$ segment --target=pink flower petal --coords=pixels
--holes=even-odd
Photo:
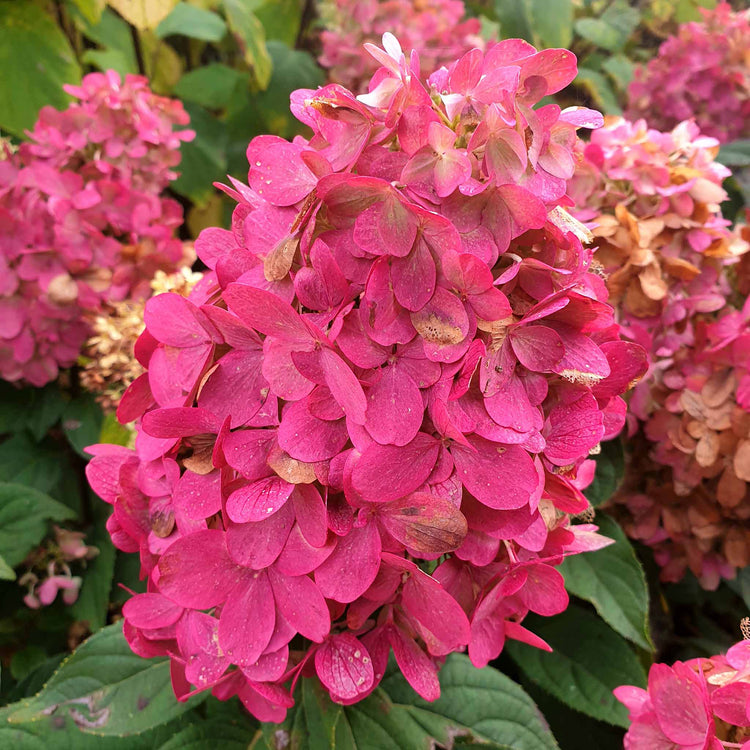
[[[350,633],[343,632],[332,636],[316,651],[314,661],[318,677],[331,694],[342,699],[351,699],[369,691],[374,681],[374,671],[369,653],[362,643]]]
[[[230,519],[236,523],[256,522],[264,520],[284,506],[296,486],[274,475],[257,480],[232,492],[227,499],[226,510]]]

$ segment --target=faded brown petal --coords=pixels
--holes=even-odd
[[[734,471],[737,477],[747,482],[750,482],[750,440],[743,440],[738,445],[734,458]]]

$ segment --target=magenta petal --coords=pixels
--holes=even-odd
[[[315,486],[304,484],[299,484],[292,495],[295,516],[300,530],[307,541],[314,547],[321,547],[326,544],[328,530],[327,521],[327,510],[326,505]]]
[[[266,651],[258,660],[255,664],[241,666],[240,670],[249,680],[256,681],[278,681],[284,674],[288,666],[289,654],[289,650],[288,645],[285,645],[274,651]]]
[[[479,501],[490,508],[505,510],[520,508],[530,503],[532,497],[538,488],[539,478],[532,459],[525,450],[516,445],[500,445],[476,436],[469,436],[469,440],[474,450],[455,444],[450,449],[453,456],[458,474],[465,488]]]
[[[640,345],[630,342],[620,341],[604,342],[599,347],[606,357],[610,368],[610,374],[593,387],[592,392],[597,398],[604,398],[619,395],[630,389],[646,372],[648,368],[648,357],[646,351]]]
[[[390,640],[398,666],[409,684],[425,701],[436,701],[440,696],[440,687],[436,667],[434,663],[416,643],[413,639],[405,635],[400,629],[392,627],[390,631]]]
[[[351,420],[356,424],[364,424],[367,401],[360,383],[350,368],[339,355],[329,349],[325,348],[320,351],[320,364],[325,377],[325,381],[334,398]]]
[[[274,475],[257,480],[234,491],[228,498],[226,504],[226,510],[230,519],[236,523],[255,522],[263,520],[279,510],[287,501],[294,489],[294,485]]]
[[[424,241],[420,237],[409,255],[403,258],[394,258],[391,264],[391,278],[394,294],[399,303],[408,310],[417,311],[423,308],[435,293],[436,271],[435,263],[429,249]]]
[[[182,615],[184,609],[161,594],[155,593],[142,593],[134,596],[123,604],[123,615],[133,627],[145,630],[153,630],[167,627],[174,624]]]
[[[233,563],[228,554],[225,543],[224,532],[217,530],[201,530],[176,540],[159,559],[159,587],[163,594],[181,606],[196,609],[206,609],[216,606],[224,601],[230,589],[245,573]]]
[[[278,431],[279,446],[293,458],[305,462],[315,462],[329,459],[338,454],[347,442],[348,436],[345,420],[326,421],[311,414],[306,400],[295,402],[285,410]]]
[[[648,688],[660,728],[671,741],[682,745],[703,746],[709,726],[708,698],[703,677],[696,674],[685,665],[678,662],[673,668],[665,664],[653,664],[649,672]]]
[[[315,570],[315,580],[324,597],[348,604],[363,594],[375,579],[380,566],[381,540],[375,523],[370,523],[362,527],[352,529],[346,536],[339,539],[335,551]]]
[[[314,189],[317,183],[316,177],[306,166],[300,155],[300,147],[276,136],[270,135],[259,135],[252,140],[247,149],[247,157],[250,167],[248,175],[249,184],[261,196],[276,206],[289,206],[303,199]]]
[[[368,403],[365,426],[372,437],[380,444],[393,444],[402,447],[415,438],[422,424],[424,413],[422,397],[419,389],[403,367],[392,365],[383,370],[381,379],[367,392]]]
[[[571,404],[560,404],[549,412],[548,425],[545,429],[546,446],[544,450],[545,456],[553,463],[559,466],[565,466],[588,454],[600,441],[604,434],[603,416],[594,397],[589,392]]]
[[[176,509],[192,520],[203,520],[213,515],[221,510],[220,471],[214,471],[204,475],[196,474],[188,470],[180,478],[174,487],[173,500]]]
[[[373,667],[369,652],[357,638],[349,633],[343,632],[330,637],[315,653],[315,666],[318,677],[331,694],[342,699],[351,699],[369,691],[374,681]]]
[[[543,325],[527,325],[515,328],[510,335],[510,341],[514,352],[523,366],[532,371],[539,372],[551,372],[560,361],[566,352],[561,337],[553,330]]]
[[[289,303],[270,292],[233,282],[224,291],[223,296],[229,307],[244,323],[260,333],[287,341],[299,343],[308,351],[313,348],[312,336],[302,319]]]
[[[308,574],[321,565],[332,553],[337,543],[337,537],[331,534],[331,539],[321,547],[313,547],[302,534],[299,525],[294,525],[284,549],[276,563],[276,568],[284,574],[292,576]]]
[[[307,576],[286,576],[271,568],[268,573],[274,593],[274,598],[279,611],[291,626],[303,636],[315,642],[321,643],[330,631],[331,623],[328,607],[317,585]]]
[[[424,433],[419,433],[412,441],[403,447],[373,444],[367,448],[354,466],[352,480],[354,487],[367,502],[385,502],[398,499],[415,491],[427,480],[437,460],[440,444],[435,438]]]
[[[144,314],[144,319],[150,334],[162,343],[179,348],[185,348],[195,346],[207,341],[210,337],[204,327],[199,323],[197,318],[198,310],[190,301],[176,293],[167,293],[158,295],[148,300]]]
[[[144,415],[142,425],[145,432],[152,437],[161,438],[173,438],[196,435],[206,433],[218,433],[222,423],[214,414],[206,409],[186,407],[156,409]]]
[[[458,297],[442,287],[438,287],[429,302],[417,312],[411,313],[411,321],[423,340],[425,354],[429,360],[451,362],[458,358],[453,356],[453,348],[467,338],[471,327],[465,306]]]
[[[242,430],[227,434],[221,441],[221,448],[227,463],[246,478],[252,480],[258,479],[268,474],[269,470],[267,460],[274,442],[275,432],[268,430]]]
[[[526,606],[532,611],[544,616],[550,616],[558,614],[566,609],[568,604],[568,595],[565,589],[563,576],[554,568],[542,563],[529,566],[526,581],[520,592],[520,597]]]
[[[226,542],[229,555],[233,561],[240,565],[258,570],[268,567],[277,559],[284,547],[294,522],[294,512],[290,503],[286,503],[280,510],[264,520],[253,523],[232,524],[228,526],[226,533]]]
[[[232,589],[221,612],[218,631],[219,643],[223,651],[235,664],[250,665],[256,663],[268,644],[274,631],[276,615],[272,589],[266,572],[256,572],[248,575]]]

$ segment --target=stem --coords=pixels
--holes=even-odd
[[[139,71],[141,75],[146,75],[146,71],[141,41],[137,29],[133,26],[131,26],[131,35]]]

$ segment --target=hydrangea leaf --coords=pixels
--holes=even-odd
[[[625,468],[625,458],[622,444],[619,439],[602,442],[601,453],[594,457],[596,462],[596,471],[594,481],[585,491],[586,497],[593,506],[597,507],[612,497],[622,481]]]
[[[22,138],[25,130],[32,127],[41,107],[48,104],[62,109],[71,99],[62,89],[62,85],[80,82],[81,71],[74,54],[66,38],[50,16],[35,3],[25,2],[2,2],[0,6],[0,68],[3,72],[0,82],[0,127]],[[33,64],[29,64],[29,56],[33,54]]]
[[[16,575],[13,569],[8,564],[2,556],[0,556],[0,580],[9,580],[11,581],[16,579]]]
[[[262,89],[266,89],[270,81],[272,70],[272,64],[265,41],[265,32],[261,23],[250,9],[253,5],[237,0],[223,0],[223,6],[226,13],[228,26],[236,37],[242,51],[245,62],[252,68],[258,85]]]
[[[553,651],[548,653],[514,641],[506,643],[506,650],[530,680],[567,705],[592,717],[617,726],[627,727],[629,723],[626,708],[613,697],[612,690],[621,685],[646,686],[646,676],[635,654],[624,639],[596,616],[576,605],[571,605],[565,613],[548,619],[530,615],[523,624],[549,643]]]
[[[108,4],[113,8],[128,22],[140,30],[156,28],[162,20],[168,16],[176,4],[178,0],[108,0]]]
[[[171,35],[180,35],[208,42],[219,42],[227,32],[226,22],[217,14],[184,2],[179,2],[171,11],[158,25],[154,31],[159,40]]]
[[[13,567],[21,563],[31,548],[41,540],[47,529],[47,520],[63,521],[73,515],[71,509],[39,491],[25,485],[6,483],[0,483],[0,554],[8,565]]]
[[[183,703],[176,702],[172,689],[168,659],[143,659],[131,651],[123,635],[121,625],[115,624],[103,629],[84,642],[60,667],[36,696],[19,704],[8,714],[7,721],[10,726],[43,719],[47,717],[71,718],[82,732],[108,736],[120,736],[137,734],[167,722],[184,713],[205,699],[205,693]]]
[[[596,519],[601,535],[614,539],[617,543],[593,552],[569,557],[564,560],[559,570],[563,575],[569,592],[592,603],[601,617],[621,635],[647,650],[652,649],[648,620],[648,590],[643,570],[627,537],[615,521],[606,516],[601,515]]]
[[[244,82],[246,88],[248,75],[220,63],[212,63],[184,74],[173,90],[173,94],[186,101],[194,102],[210,109],[222,109],[228,106],[231,98],[236,89]]]

